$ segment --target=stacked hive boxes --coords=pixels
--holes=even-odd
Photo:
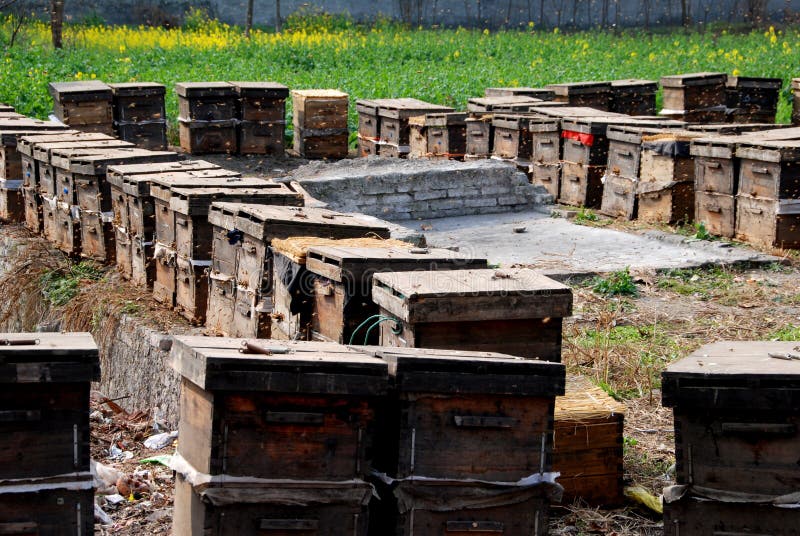
[[[439,113],[416,116],[409,118],[410,138],[410,148],[409,157],[414,158],[448,159],[463,160],[466,152],[466,113],[452,112],[450,113]]]
[[[616,80],[611,82],[611,96],[608,111],[635,116],[651,116],[656,114],[656,93],[658,89],[658,83],[654,81],[635,79],[626,79],[622,80]]]
[[[775,123],[780,90],[782,86],[782,78],[763,78],[732,76],[727,78],[726,87],[726,100],[728,120],[737,123]]]
[[[104,83],[96,80],[89,81],[49,83],[49,90],[54,102],[54,114],[63,123],[75,129],[86,132],[98,132],[114,136],[113,121],[113,96],[111,87]]]
[[[519,95],[509,95],[507,96],[490,96],[469,99],[467,107],[469,116],[466,120],[466,159],[476,159],[489,158],[494,150],[494,132],[493,119],[496,112],[502,108],[505,113],[526,112],[534,105],[541,105],[543,101],[537,98]]]
[[[176,83],[176,90],[179,102],[180,147],[190,154],[215,153],[236,153],[238,148],[236,132],[237,97],[236,87],[227,82]]]
[[[225,170],[216,165],[204,161],[188,160],[179,162],[136,164],[129,164],[109,167],[107,176],[110,187],[110,194],[114,218],[116,242],[116,264],[124,278],[131,280],[136,286],[151,287],[155,276],[155,268],[153,255],[155,242],[155,208],[153,198],[150,193],[150,184],[153,178],[183,179],[200,181],[210,178],[226,178],[239,177],[238,173]]]
[[[113,111],[114,127],[116,134],[120,139],[131,142],[141,148],[156,150],[163,150],[167,148],[166,132],[167,128],[165,108],[165,86],[157,83],[137,82],[110,84],[113,95]]]
[[[783,535],[796,534],[800,519],[797,496],[800,479],[797,458],[799,400],[797,396],[799,373],[795,359],[797,342],[719,342],[705,346],[689,356],[670,365],[662,375],[662,405],[673,408],[675,421],[676,485],[664,490],[664,533],[670,536],[690,534],[760,534]]]
[[[285,151],[284,133],[285,129],[285,103],[289,91],[286,86],[272,82],[233,82],[237,92],[239,101],[238,130],[239,134],[238,147],[240,154],[261,154],[281,156]]]
[[[371,466],[377,406],[388,390],[387,362],[342,346],[325,343],[258,341],[243,342],[235,339],[176,337],[172,348],[174,368],[182,375],[179,434],[182,439],[171,465],[177,472],[173,534],[185,536],[207,533],[253,535],[263,534],[367,535],[368,507],[373,490],[364,480]]]
[[[90,450],[89,399],[91,382],[100,380],[98,350],[89,333],[58,334],[38,333],[34,334],[0,334],[0,383],[3,387],[0,399],[0,479],[0,529],[7,534],[31,535],[72,534],[87,536],[94,533],[93,477],[90,471]]]
[[[740,159],[739,182],[736,203],[736,237],[766,247],[800,248],[800,141],[771,141],[749,140],[737,146],[735,155]]]
[[[185,178],[154,177],[149,187],[155,203],[156,245],[156,278],[154,284],[154,297],[159,301],[170,305],[174,303],[183,316],[195,323],[204,324],[207,307],[208,271],[212,264],[212,226],[208,220],[209,208],[214,200],[222,200],[279,205],[303,205],[303,197],[285,185],[259,178],[208,178],[201,180],[193,177]]]
[[[726,94],[725,87],[727,75],[723,73],[703,72],[662,77],[660,82],[663,89],[663,108],[660,114],[671,118],[688,122],[709,123],[723,123],[726,118]]]
[[[345,93],[336,90],[324,89],[313,89],[309,90],[292,90],[293,109],[294,150],[298,155],[312,159],[334,159],[345,158],[348,153],[349,140],[348,119],[349,96]]]
[[[20,223],[25,221],[25,213],[26,199],[30,194],[25,193],[30,190],[30,178],[23,169],[21,154],[17,149],[19,138],[29,134],[45,134],[59,132],[66,132],[66,128],[57,123],[40,121],[23,117],[7,117],[3,115],[0,119],[0,222]]]
[[[547,85],[546,88],[554,91],[556,102],[566,103],[570,106],[585,107],[593,108],[604,111],[609,111],[612,100],[612,86],[611,82],[598,82],[589,81],[585,82],[565,83]]]

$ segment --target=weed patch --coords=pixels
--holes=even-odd
[[[95,263],[83,261],[66,268],[46,271],[41,277],[40,282],[44,296],[52,306],[64,306],[79,293],[81,286],[87,283],[100,280],[104,274]]]
[[[598,277],[592,280],[592,290],[599,294],[606,296],[638,296],[638,289],[630,273],[629,268],[626,269],[614,272],[605,278]]]

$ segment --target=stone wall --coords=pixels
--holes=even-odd
[[[393,221],[414,220],[480,214],[501,213],[533,209],[545,203],[552,203],[552,198],[542,187],[530,185],[525,175],[509,164],[493,160],[480,160],[469,162],[369,158],[341,161],[335,164],[313,163],[297,169],[285,180],[295,180],[312,196],[332,209],[347,212],[358,212]]]

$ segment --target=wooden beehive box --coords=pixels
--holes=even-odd
[[[453,112],[452,113],[428,114],[409,118],[410,136],[410,148],[409,157],[414,158],[448,159],[463,160],[466,150],[466,113]]]
[[[755,197],[739,193],[736,197],[736,216],[735,235],[737,239],[768,248],[776,247],[796,249],[800,248],[800,203],[795,199],[790,200]]]
[[[689,182],[694,183],[694,161],[690,153],[691,140],[701,137],[701,134],[683,130],[673,130],[655,134],[648,134],[643,136],[639,176],[642,183],[665,184],[669,182]]]
[[[113,140],[111,136],[95,133],[83,133],[73,130],[66,130],[58,132],[46,131],[42,133],[23,134],[17,141],[16,152],[20,159],[20,163],[22,171],[23,185],[27,187],[38,188],[39,180],[39,171],[38,162],[34,156],[34,146],[40,143],[85,140]]]
[[[561,142],[560,136],[561,126],[560,120],[550,117],[536,114],[528,119],[528,127],[531,138],[531,176],[533,184],[542,185],[555,199],[559,198]]]
[[[553,471],[562,473],[557,481],[564,487],[564,500],[569,504],[579,499],[591,505],[617,505],[623,503],[623,426],[625,406],[612,398],[601,389],[582,376],[568,375],[566,381],[565,394],[556,398],[555,404],[554,423]]]
[[[623,79],[611,81],[611,94],[609,108],[610,111],[635,116],[652,116],[656,114],[656,94],[658,90],[658,84],[656,81],[636,79]]]
[[[532,158],[532,136],[529,127],[528,115],[517,115],[495,114],[492,123],[494,134],[493,155],[498,158],[530,162]]]
[[[681,222],[686,223],[694,221],[695,198],[694,184],[690,181],[684,181],[678,182],[674,181],[665,183],[645,182],[640,182],[637,188],[637,200],[638,210],[637,219],[644,222],[673,224]]]
[[[583,82],[551,84],[545,87],[554,91],[555,95],[555,101],[567,103],[571,106],[584,106],[606,111],[610,110],[612,90],[611,82]]]
[[[364,157],[372,155],[378,155],[380,152],[380,117],[378,113],[379,108],[385,104],[389,104],[394,101],[400,101],[403,99],[360,99],[356,101],[356,108],[358,115],[358,156]]]
[[[790,356],[797,354],[798,342],[734,342],[726,341],[706,345],[685,358],[670,364],[662,374],[662,405],[673,408],[675,419],[676,459],[676,479],[678,484],[722,491],[778,496],[796,492],[800,483],[800,470],[796,462],[800,408],[800,373]]]
[[[396,479],[415,477],[460,481],[473,479],[488,482],[515,482],[529,475],[551,471],[554,398],[564,393],[565,370],[562,364],[516,357],[491,352],[396,348],[372,348],[370,352],[389,363],[394,403],[388,404],[387,414],[380,420],[386,429],[381,432],[374,468]]]
[[[480,117],[469,117],[465,120],[466,136],[466,154],[465,159],[474,159],[489,158],[493,149],[493,142],[492,115],[485,115]]]
[[[231,82],[235,86],[239,97],[239,137],[238,144],[240,154],[260,154],[283,155],[285,148],[284,138],[285,128],[285,101],[289,94],[288,87],[274,82]]]
[[[179,117],[179,136],[181,148],[186,152],[193,155],[223,153],[230,154],[238,152],[237,123],[236,119],[206,121],[196,120],[185,120]]]
[[[378,308],[371,298],[372,278],[375,273],[392,271],[441,270],[476,268],[484,268],[488,265],[486,259],[474,259],[467,255],[443,249],[427,249],[415,248],[410,245],[389,241],[382,245],[380,240],[371,240],[372,244],[353,246],[332,244],[327,246],[311,246],[308,251],[305,268],[312,274],[314,288],[311,321],[312,337],[347,344],[360,343],[363,337],[356,337],[355,329],[372,316],[378,314]],[[378,344],[378,331],[373,329],[371,338],[364,339],[370,344]],[[369,326],[362,326],[360,336],[365,336]]]
[[[541,105],[543,101],[541,99],[524,96],[487,96],[468,99],[467,110],[473,117],[489,114],[495,112],[498,107],[502,107],[504,112],[527,112],[531,106]]]
[[[568,287],[529,269],[490,270],[486,269],[439,272],[406,272],[375,274],[372,295],[373,301],[380,306],[381,314],[394,318],[395,322],[381,324],[381,344],[385,346],[483,350],[553,361],[560,361],[562,320],[571,314],[572,294]]]
[[[555,93],[552,89],[542,88],[520,87],[498,87],[494,88],[485,88],[484,93],[484,97],[495,97],[518,96],[534,98],[544,101],[551,101],[555,99]]]
[[[16,333],[0,335],[0,382],[3,386],[0,431],[0,496],[0,527],[7,529],[9,534],[78,534],[82,536],[93,533],[93,488],[90,470],[90,453],[89,398],[91,382],[101,379],[97,346],[89,333]]]
[[[726,97],[725,88],[727,77],[726,73],[704,72],[679,75],[665,76],[661,78],[660,83],[663,89],[661,115],[690,122],[725,122]]]
[[[366,525],[366,506],[372,490],[362,479],[370,469],[376,408],[388,387],[387,362],[339,345],[324,343],[284,342],[264,340],[250,341],[249,351],[242,340],[198,337],[176,337],[172,350],[173,366],[182,375],[180,433],[182,438],[176,458],[179,483],[175,503],[175,534],[194,535],[199,528],[227,533],[231,530],[254,536],[266,532],[298,531],[335,536],[345,526],[348,534],[365,535]],[[210,486],[191,480],[194,473],[240,477],[239,483],[224,478]],[[251,499],[244,498],[236,492],[248,488]],[[296,503],[300,496],[305,509]]]
[[[166,132],[167,128],[165,108],[165,86],[161,84],[145,82],[134,82],[132,83],[120,83],[110,84],[113,93],[114,127],[119,138],[133,143],[138,147],[155,150],[163,150],[167,148]]]
[[[454,112],[453,108],[429,103],[415,99],[405,98],[382,103],[377,111],[380,118],[380,131],[381,145],[380,152],[381,156],[398,157],[406,157],[410,151],[410,127],[408,123],[410,117],[429,114],[438,114]]]
[[[209,209],[208,221],[212,226],[212,262],[209,273],[208,305],[205,325],[207,334],[227,336],[234,335],[234,312],[236,305],[236,276],[238,252],[241,246],[242,231],[238,230],[236,222],[239,204],[234,203],[214,202]],[[256,334],[260,339],[262,334],[269,333],[270,318],[264,314],[263,319],[267,329],[257,329]]]
[[[348,121],[349,95],[345,93],[330,89],[311,89],[309,90],[292,90],[293,111],[294,149],[300,156],[308,158],[328,158],[335,159],[347,157],[349,140]]]
[[[111,87],[97,79],[87,81],[49,83],[49,91],[54,101],[54,114],[60,121],[69,126],[87,132],[101,132],[106,134],[113,135],[113,97]]]
[[[22,181],[22,186],[31,186],[25,183],[25,175],[22,163],[22,156],[17,147],[20,139],[24,136],[33,136],[55,134],[69,132],[77,133],[77,131],[71,131],[56,123],[48,123],[29,119],[27,128],[20,124],[4,127],[2,118],[0,120],[0,179],[7,181]]]
[[[781,89],[783,81],[779,78],[729,76],[726,83],[726,105],[728,109],[728,118],[734,122],[751,123],[774,123]]]
[[[694,218],[695,222],[704,226],[708,233],[717,236],[732,238],[735,236],[736,208],[736,199],[734,195],[703,191],[699,191],[695,190],[695,199]]]
[[[236,88],[233,84],[226,82],[183,82],[175,85],[179,103],[179,117],[185,121],[228,121],[237,118],[237,95]]]
[[[793,125],[800,125],[800,78],[794,78],[791,80],[792,102],[792,110],[791,121]]]
[[[740,160],[740,172],[738,194],[769,199],[800,199],[800,140],[762,140],[754,139],[739,144],[735,154]]]

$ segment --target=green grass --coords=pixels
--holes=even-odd
[[[61,306],[66,304],[77,295],[82,284],[93,281],[97,281],[102,277],[103,273],[94,263],[84,261],[70,265],[67,269],[47,271],[43,274],[41,278],[42,291],[47,301],[54,306]]]
[[[677,269],[668,271],[658,278],[657,284],[659,288],[666,289],[685,296],[692,296],[702,300],[708,300],[719,296],[734,288],[734,274],[719,267],[714,267],[709,269]]]
[[[597,293],[607,296],[638,296],[638,290],[628,268],[614,272],[605,277],[597,277],[592,280],[592,290]]]
[[[797,76],[800,63],[800,28],[738,33],[716,27],[703,33],[661,29],[657,34],[634,30],[567,33],[556,30],[514,30],[495,32],[459,29],[410,29],[383,20],[370,27],[356,25],[346,19],[320,16],[292,21],[289,29],[278,35],[256,30],[251,40],[243,39],[241,29],[194,16],[185,29],[109,28],[92,24],[66,26],[64,50],[51,49],[47,25],[40,23],[26,25],[13,48],[5,48],[0,63],[0,100],[15,105],[20,112],[44,118],[52,109],[47,82],[95,78],[108,82],[153,81],[172,87],[178,81],[229,80],[274,80],[293,88],[332,87],[348,92],[352,99],[409,96],[463,110],[469,97],[482,95],[485,86],[539,86],[556,82],[637,77],[655,79],[667,74],[711,70],[753,76],[770,76],[784,79],[778,120],[788,122],[790,114],[789,78]],[[173,125],[177,115],[177,98],[169,90],[166,109]],[[11,24],[0,24],[0,48],[8,40]],[[356,127],[355,106],[351,107],[350,128]]]
[[[800,341],[800,326],[788,325],[784,327],[775,331],[768,336],[768,339],[772,340],[783,341]]]

